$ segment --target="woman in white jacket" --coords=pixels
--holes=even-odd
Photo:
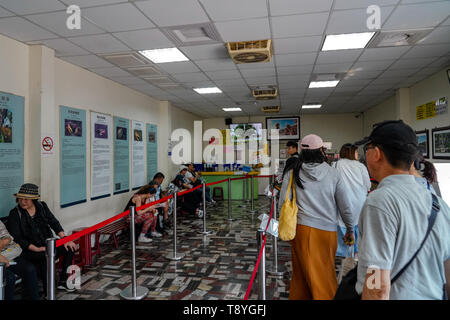
[[[351,207],[351,211],[354,215],[353,220],[355,223],[355,235],[354,252],[357,253],[357,248],[358,222],[361,210],[366,199],[371,186],[370,178],[366,167],[357,160],[359,156],[357,147],[352,144],[348,143],[342,146],[339,155],[340,159],[332,164],[339,172],[344,183],[347,187]],[[336,256],[345,257],[349,247],[343,243],[343,239],[346,232],[345,225],[339,214],[338,217],[338,248],[336,252]]]

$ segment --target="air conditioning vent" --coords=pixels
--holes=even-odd
[[[200,24],[195,24],[178,26],[174,26],[162,28],[162,32],[169,38],[172,40],[177,47],[184,46],[211,44],[222,42],[222,40],[218,32],[215,27],[213,23],[204,23]]]
[[[271,39],[267,40],[250,41],[240,42],[231,42],[227,43],[227,48],[230,55],[233,60],[236,64],[246,63],[265,62],[269,62],[273,54],[273,49]]]
[[[149,61],[144,57],[136,53],[125,53],[121,54],[115,54],[101,55],[104,59],[113,64],[120,67],[126,67],[139,66],[148,65]]]
[[[149,77],[153,76],[156,77],[161,76],[161,72],[155,67],[151,66],[147,66],[145,67],[131,68],[127,68],[128,71],[133,74],[137,76],[144,77]]]
[[[256,100],[271,100],[276,98],[278,93],[277,88],[256,88],[252,90],[252,93]]]
[[[421,41],[427,35],[434,29],[431,28],[429,29],[404,30],[390,31],[381,31],[373,38],[368,47],[372,48],[379,47],[405,46],[413,45]]]
[[[262,108],[261,106],[261,111],[267,113],[274,113],[279,112],[280,108],[279,106],[263,106]]]

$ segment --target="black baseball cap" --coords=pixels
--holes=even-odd
[[[370,143],[376,144],[411,154],[415,154],[419,151],[418,146],[417,137],[413,129],[401,120],[388,120],[374,125],[374,128],[369,136],[355,143],[356,147]]]

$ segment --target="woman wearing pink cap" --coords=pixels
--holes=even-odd
[[[350,244],[354,241],[353,222],[350,202],[347,195],[348,191],[337,170],[328,165],[322,140],[318,135],[311,134],[304,137],[300,144],[300,154],[298,158],[285,168],[280,196],[279,210],[282,207],[287,191],[291,175],[294,174],[295,189],[298,209],[296,236],[291,242],[293,272],[290,287],[289,300],[322,300],[333,299],[337,288],[337,280],[335,270],[335,255],[337,247],[337,235],[338,215],[340,215],[347,229],[344,242]]]

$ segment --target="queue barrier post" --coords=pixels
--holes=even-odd
[[[265,231],[263,230],[258,230],[257,233],[257,240],[258,252],[262,251],[260,265],[259,263],[258,276],[258,299],[261,300],[266,300],[266,292],[265,271],[265,248],[264,243]]]
[[[211,231],[207,231],[206,228],[206,212],[207,214],[206,205],[206,185],[204,181],[202,184],[202,188],[203,206],[203,231],[201,232],[203,235],[207,235],[211,234]]]
[[[184,253],[177,254],[177,193],[174,193],[174,197],[173,206],[174,206],[173,211],[173,233],[174,237],[173,242],[173,252],[168,253],[165,257],[170,260],[176,260],[174,261],[180,260],[185,257]]]
[[[252,174],[250,179],[251,187],[251,208],[249,212],[252,215],[256,213],[256,210],[254,208],[254,177]]]
[[[46,277],[47,281],[47,286],[46,290],[47,294],[47,299],[50,300],[55,300],[55,266],[56,244],[56,238],[50,238],[46,239],[46,251],[47,269],[47,273]]]
[[[272,245],[273,261],[271,270],[268,270],[268,274],[273,277],[278,278],[282,278],[284,274],[284,271],[279,270],[278,265],[278,248],[277,237],[273,235],[272,240]],[[277,205],[276,196],[274,195],[272,196],[273,200],[273,216],[274,220],[277,220]]]
[[[137,286],[136,271],[136,254],[135,225],[134,220],[135,222],[135,213],[136,209],[134,205],[129,207],[130,217],[130,228],[132,251],[132,256],[131,260],[132,264],[132,281],[130,285],[123,290],[120,294],[121,297],[128,300],[140,300],[144,298],[148,294],[149,290],[146,288],[141,286]]]
[[[246,203],[249,203],[250,202],[249,195],[248,178],[248,174],[247,172],[245,181],[246,185],[245,189],[246,193],[245,199]]]
[[[0,264],[0,301],[4,300],[5,294],[5,278],[4,273],[5,275],[6,264],[2,262]]]
[[[242,192],[243,190],[242,199],[242,204],[239,205],[239,207],[244,208],[246,208],[247,204],[246,206],[246,192],[247,184],[247,180],[248,179],[244,178],[242,184],[243,187]]]
[[[234,221],[234,219],[232,219],[232,207],[231,202],[232,198],[231,189],[231,179],[232,178],[228,177],[228,221]]]

